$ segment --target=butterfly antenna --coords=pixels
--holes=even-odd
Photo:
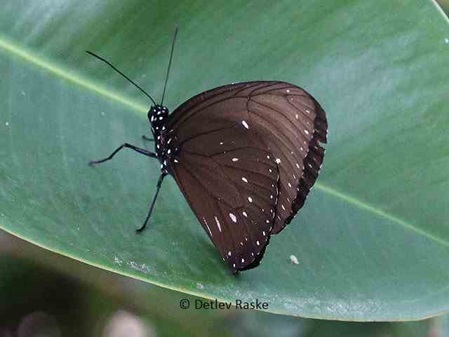
[[[163,105],[164,98],[165,96],[166,88],[168,80],[170,70],[172,61],[175,43],[178,31],[178,27],[176,24],[175,32],[173,38],[171,49],[170,57],[166,75],[166,77],[163,92],[161,101],[161,105]]]
[[[142,92],[152,101],[154,105],[157,105],[153,98],[145,91],[138,85],[122,72],[119,70],[113,65],[110,62],[96,54],[90,51],[87,51],[85,52],[96,58],[102,61],[108,65],[118,73],[121,75],[125,78]]]

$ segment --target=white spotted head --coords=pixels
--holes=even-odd
[[[159,133],[163,130],[165,129],[165,125],[166,125],[169,114],[169,111],[167,107],[160,105],[154,105],[156,106],[151,106],[150,110],[149,110],[147,115],[152,127],[154,133]]]

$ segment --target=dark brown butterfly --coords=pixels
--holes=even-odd
[[[319,173],[325,151],[320,144],[326,142],[327,124],[325,112],[314,98],[304,90],[292,84],[276,81],[255,81],[226,85],[202,93],[186,101],[171,114],[163,104],[158,104],[147,94],[154,103],[148,113],[155,144],[154,153],[130,144],[123,144],[108,157],[90,164],[97,164],[109,160],[123,148],[129,148],[159,160],[161,164],[161,174],[157,184],[157,189],[144,224],[138,231],[143,230],[149,220],[164,177],[169,174],[174,178],[199,221],[233,273],[256,267],[261,261],[271,235],[279,233],[293,218],[302,206]],[[89,52],[112,67],[139,88],[144,91],[106,60]],[[167,76],[169,71],[173,53],[174,37]]]

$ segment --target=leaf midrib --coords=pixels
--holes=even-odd
[[[4,37],[0,37],[0,49],[16,56],[46,71],[83,88],[110,99],[130,108],[134,111],[145,114],[148,108],[121,95],[116,91],[99,86],[93,83],[82,76],[68,71],[62,67],[53,64],[43,59],[33,55],[30,51],[16,45]],[[318,182],[315,184],[316,188],[357,208],[362,209],[403,227],[416,233],[424,236],[438,243],[449,247],[449,242],[446,241],[404,220],[390,214],[367,203],[361,201],[354,197],[341,192],[327,185]]]

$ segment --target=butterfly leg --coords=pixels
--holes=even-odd
[[[152,139],[144,135],[142,135],[142,139],[143,139],[147,141],[154,141],[154,139]]]
[[[127,143],[124,143],[114,151],[111,155],[106,158],[99,160],[95,161],[91,161],[90,160],[89,165],[93,165],[102,163],[111,160],[118,152],[124,148],[129,148],[137,152],[153,158],[157,158],[157,155],[154,153],[149,151],[135,146]]]
[[[168,173],[162,173],[159,178],[157,184],[156,188],[156,192],[154,196],[151,204],[146,218],[143,225],[140,228],[136,229],[136,232],[141,233],[139,232],[143,231],[147,224],[150,218],[160,189],[162,184],[163,180],[167,174]]]

